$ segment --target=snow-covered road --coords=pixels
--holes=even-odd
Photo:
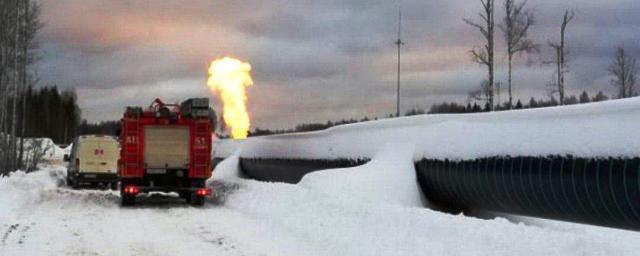
[[[110,191],[74,191],[63,186],[61,180],[65,172],[64,168],[52,166],[42,171],[28,174],[16,173],[7,178],[0,178],[0,255],[636,255],[640,250],[640,233],[589,226],[547,221],[534,221],[528,224],[517,223],[501,218],[486,220],[471,217],[448,215],[415,205],[420,199],[408,189],[399,187],[406,177],[392,178],[384,173],[391,166],[402,166],[392,162],[393,157],[382,157],[360,168],[320,172],[309,175],[298,185],[267,183],[238,179],[233,171],[233,156],[217,168],[217,180],[212,186],[220,193],[204,208],[192,208],[173,198],[161,197],[148,198],[137,208],[122,208],[118,206],[118,194]],[[381,195],[370,191],[386,179],[387,186],[380,191],[398,191],[398,194]],[[370,178],[375,168],[377,178]]]

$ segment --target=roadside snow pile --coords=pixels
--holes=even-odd
[[[334,169],[318,172],[314,172],[304,176],[298,185],[323,194],[327,197],[345,203],[353,203],[392,204],[414,207],[423,207],[424,205],[421,194],[417,187],[415,173],[411,159],[412,145],[393,144],[387,146],[385,150],[381,151],[368,163],[358,167],[339,169]]]
[[[216,181],[234,189],[226,192],[227,199],[224,204],[195,208],[168,197],[144,203],[135,208],[125,209],[117,205],[118,197],[116,191],[72,190],[58,185],[65,168],[55,167],[32,173],[17,173],[9,177],[0,178],[0,255],[311,255],[565,255],[636,255],[640,248],[640,233],[588,226],[559,223],[530,225],[512,223],[502,218],[487,220],[445,214],[418,207],[382,204],[376,201],[362,201],[334,198],[344,188],[338,187],[328,195],[326,190],[319,189],[320,182],[310,175],[304,182],[309,186],[259,182],[234,178],[234,164],[222,163],[216,173],[227,173],[227,178]],[[380,162],[370,167],[382,167],[387,155],[382,153]],[[338,181],[345,176],[335,171],[332,176]],[[350,193],[356,190],[345,190]]]
[[[371,158],[387,144],[395,142],[409,143],[415,146],[414,160],[429,158],[466,160],[491,156],[529,156],[572,155],[578,157],[631,157],[640,156],[640,133],[632,131],[640,131],[640,122],[636,121],[640,113],[640,97],[596,103],[546,108],[475,114],[445,115],[425,115],[339,126],[323,131],[316,132],[251,138],[240,142],[224,141],[218,143],[214,153],[218,158],[227,156],[238,148],[242,148],[241,157],[252,158],[285,158],[306,159]]]
[[[91,200],[96,201],[104,200],[110,204],[115,202],[113,197],[105,199],[105,193],[100,192],[96,194],[88,193],[77,193],[77,191],[62,189],[59,187],[65,184],[64,180],[66,176],[66,168],[58,166],[43,165],[43,171],[36,171],[31,173],[27,173],[20,171],[12,173],[7,177],[0,178],[0,209],[0,216],[15,215],[18,219],[22,210],[31,208],[33,205],[37,205],[48,202],[53,198],[60,199],[65,199],[66,204],[70,201],[75,202],[79,202]],[[71,206],[63,203],[60,207],[67,206]]]
[[[340,126],[317,132],[252,138],[240,141],[219,141],[214,147],[214,157],[231,156],[217,166],[215,178],[237,185],[238,191],[228,196],[225,206],[256,218],[268,220],[270,225],[292,231],[303,242],[314,245],[319,254],[332,255],[598,255],[604,254],[635,255],[640,248],[640,233],[562,222],[513,217],[514,221],[498,218],[488,220],[442,213],[425,208],[415,177],[414,161],[426,158],[444,158],[465,160],[491,156],[528,156],[571,155],[579,157],[640,157],[640,134],[634,131],[640,130],[640,123],[634,121],[640,114],[640,98],[600,103],[552,108],[465,115],[433,115],[410,117]],[[358,167],[320,171],[307,174],[298,185],[259,182],[237,179],[239,158],[310,159],[370,158],[370,162]],[[526,219],[527,224],[516,221]]]
[[[308,249],[283,229],[273,229],[264,221],[220,206],[216,207],[196,208],[185,205],[183,201],[173,197],[161,197],[155,201],[150,198],[143,198],[146,202],[135,208],[119,208],[118,203],[118,193],[113,191],[81,190],[73,190],[59,185],[60,179],[64,177],[65,168],[59,167],[50,167],[40,171],[29,173],[16,172],[9,177],[0,177],[0,255],[203,255],[314,255],[313,251],[307,253]]]
[[[413,194],[415,180],[410,180],[408,176],[389,174],[398,170],[391,165],[404,154],[397,154],[391,150],[378,155],[368,164],[347,170],[330,170],[307,175],[300,184],[268,183],[239,179],[229,176],[217,182],[237,184],[238,190],[229,194],[224,207],[254,219],[258,219],[275,231],[284,231],[298,243],[306,247],[305,255],[604,255],[635,255],[640,248],[640,233],[590,226],[553,222],[547,226],[545,220],[536,220],[535,225],[510,222],[503,218],[488,220],[442,213],[424,208],[418,203],[417,194]],[[237,153],[215,168],[217,173],[237,173]],[[410,159],[399,163],[402,169]]]
[[[27,140],[31,141],[38,140],[42,140],[42,148],[44,151],[44,159],[48,161],[62,161],[65,154],[69,154],[71,149],[71,145],[70,145],[65,148],[61,148],[52,141],[51,139],[47,138],[40,138],[34,139],[32,138]]]
[[[47,172],[39,172],[30,174],[30,175],[23,172],[14,172],[8,177],[0,178],[0,205],[0,216],[7,216],[7,214],[17,211],[26,204],[35,204],[41,197],[43,191],[55,189],[57,186],[56,182],[50,177],[51,173]]]

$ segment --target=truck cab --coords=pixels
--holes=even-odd
[[[118,174],[119,144],[117,140],[112,136],[100,135],[84,135],[78,137],[74,140],[70,155],[65,155],[65,159],[68,163],[67,167],[67,184],[75,189],[84,186],[90,186],[95,187],[104,186],[108,186],[113,190],[117,189],[117,184],[119,180]]]
[[[161,192],[177,192],[182,198],[196,206],[204,205],[204,197],[212,192],[205,187],[205,181],[211,177],[211,153],[212,141],[211,132],[212,128],[211,111],[208,98],[188,99],[180,104],[167,104],[157,98],[146,110],[141,107],[127,107],[124,116],[121,121],[120,138],[122,147],[120,153],[121,199],[122,206],[130,206],[135,204],[137,195],[156,191]]]

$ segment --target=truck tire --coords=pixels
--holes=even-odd
[[[205,198],[200,196],[198,196],[194,193],[195,194],[192,194],[190,198],[191,198],[190,202],[193,206],[200,207],[204,206],[205,202]]]
[[[127,207],[128,206],[134,206],[136,201],[134,196],[126,195],[121,195],[121,206]]]
[[[136,197],[131,195],[126,195],[128,194],[124,193],[124,186],[123,184],[120,188],[121,206],[125,207],[130,206],[134,206],[136,202]]]

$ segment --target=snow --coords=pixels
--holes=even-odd
[[[44,166],[43,170],[31,173],[18,172],[0,179],[0,255],[636,255],[640,248],[640,233],[593,226],[510,216],[484,219],[443,213],[427,208],[416,183],[413,161],[423,156],[446,157],[453,155],[452,149],[460,146],[461,158],[514,151],[518,154],[558,154],[631,156],[638,153],[636,130],[622,131],[637,128],[630,118],[640,110],[640,101],[634,99],[583,106],[475,115],[447,115],[405,118],[337,127],[328,131],[234,141],[216,141],[215,156],[229,156],[217,166],[212,179],[207,183],[215,192],[203,209],[186,205],[174,195],[152,195],[141,199],[142,203],[136,208],[119,208],[119,194],[113,191],[73,190],[64,186],[65,168],[57,165]],[[302,158],[337,157],[366,157],[372,160],[362,166],[316,172],[306,175],[299,184],[272,183],[243,179],[238,169],[239,156],[285,157],[291,155]],[[498,148],[483,147],[484,139],[494,133],[505,141],[492,143]],[[543,138],[526,145],[519,135],[528,139],[543,135],[559,140],[555,143]],[[576,140],[588,134],[594,135],[588,143]],[[623,134],[627,139],[623,145],[616,145]],[[480,128],[490,128],[498,131],[474,131]],[[572,138],[560,138],[558,132]],[[446,132],[450,137],[439,139]]]
[[[296,245],[295,241],[285,235],[279,235],[277,230],[273,230],[259,220],[224,207],[212,206],[202,209],[190,207],[173,197],[147,198],[148,203],[132,209],[120,208],[118,204],[119,196],[115,191],[74,190],[61,186],[66,170],[62,167],[51,166],[44,170],[27,174],[20,172],[14,173],[10,177],[0,178],[0,255],[263,255],[265,251],[270,255],[302,255],[306,250]],[[274,237],[276,239],[261,241],[262,238]],[[278,243],[289,244],[282,248]]]
[[[52,161],[56,161],[59,163],[60,160],[62,160],[64,155],[66,154],[70,154],[70,153],[72,146],[71,144],[64,148],[61,148],[52,141],[51,139],[47,138],[39,138],[39,140],[43,140],[43,148],[45,151],[44,159],[51,162]],[[32,138],[26,140],[28,141],[28,142],[34,139]]]
[[[640,113],[640,98],[627,99],[569,106],[475,114],[439,115],[429,115],[406,117],[339,126],[327,130],[315,132],[251,138],[243,141],[219,141],[214,153],[217,157],[223,157],[240,148],[242,157],[257,158],[291,158],[304,159],[371,158],[389,143],[400,142],[411,144],[417,149],[413,152],[414,160],[426,158],[465,160],[496,155],[525,156],[569,155],[579,157],[634,157],[640,155],[640,122],[636,121]]]
[[[483,219],[442,213],[421,207],[419,195],[410,189],[411,172],[394,175],[399,169],[390,167],[399,164],[402,170],[409,168],[410,154],[389,150],[378,155],[368,164],[348,170],[336,170],[314,173],[305,177],[299,185],[259,182],[239,178],[237,169],[238,153],[221,163],[216,170],[216,177],[209,182],[216,194],[203,209],[185,205],[173,197],[152,196],[135,208],[122,208],[118,206],[118,194],[112,191],[74,190],[62,186],[66,168],[48,165],[44,170],[27,174],[19,172],[0,179],[0,255],[604,255],[636,255],[640,247],[640,233],[590,226],[531,219],[530,224],[515,223],[503,218]]]

